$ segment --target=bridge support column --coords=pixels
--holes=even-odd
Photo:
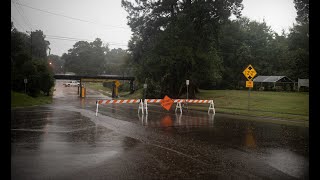
[[[130,80],[130,94],[133,94],[134,93],[134,89],[133,80]]]
[[[78,89],[78,94],[80,98],[81,96],[81,92],[82,82],[80,78],[80,83]]]
[[[112,98],[116,98],[116,91],[115,93],[116,90],[115,81],[113,81],[112,86]]]

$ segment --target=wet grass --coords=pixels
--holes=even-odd
[[[104,95],[109,96],[111,97],[112,95],[112,89],[107,87],[104,87],[102,83],[94,83],[88,82],[90,83],[86,83],[86,85],[87,87],[98,91]],[[119,99],[126,97],[130,94],[130,92],[124,91],[125,92],[121,91],[119,93],[120,98]]]
[[[221,113],[240,115],[265,117],[285,119],[295,121],[304,121],[308,122],[309,118],[309,93],[303,92],[282,92],[260,91],[250,91],[250,105],[248,110],[248,90],[199,90],[201,91],[197,94],[197,98],[202,99],[214,100],[216,112]],[[128,92],[120,92],[120,99],[141,99],[143,95],[143,89],[135,90],[135,93],[131,94]],[[110,94],[105,94],[105,91],[112,93],[111,89],[103,87],[102,84],[96,83],[92,83],[88,86],[96,90],[100,90],[100,92],[106,95],[110,96]],[[189,104],[189,109],[193,109],[203,111],[207,111],[210,104]]]
[[[94,90],[98,91],[104,95],[109,96],[111,96],[112,92],[113,91],[109,88],[103,86],[102,83],[92,83],[88,82],[90,83],[86,83],[86,87],[87,87]]]
[[[52,103],[52,96],[47,96],[41,95],[38,97],[34,98],[23,93],[22,93],[11,91],[11,107],[24,107],[40,105],[48,104]]]
[[[248,115],[262,116],[280,118],[290,119],[295,120],[302,120],[304,121],[309,120],[309,93],[289,92],[279,92],[257,91],[250,91],[250,98],[249,111],[248,108],[248,91],[236,90],[201,90],[196,96],[200,99],[213,99],[215,104],[216,112],[229,113],[233,114]],[[202,110],[208,109],[208,106],[191,106],[191,108]]]
[[[120,99],[141,99],[143,96],[143,89],[139,89],[137,90],[132,94],[131,95],[128,91],[127,94],[122,94],[124,95],[119,98]]]

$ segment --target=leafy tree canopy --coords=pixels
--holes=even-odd
[[[47,56],[46,52],[49,46],[50,42],[45,40],[45,36],[41,30],[32,31],[28,34],[18,31],[14,26],[12,22],[11,35],[11,86],[12,90],[20,92],[24,92],[25,88],[24,79],[27,79],[26,90],[28,94],[34,96],[38,96],[41,92],[49,96],[50,91],[54,84],[53,74],[48,65],[47,60]]]
[[[132,61],[135,64],[137,77],[139,81],[149,83],[148,87],[147,96],[158,97],[162,97],[166,94],[172,97],[176,97],[180,95],[186,79],[190,79],[191,98],[195,93],[199,87],[205,88],[209,82],[221,80],[221,60],[218,49],[219,41],[218,37],[220,25],[228,21],[231,14],[241,16],[242,4],[242,0],[208,1],[187,0],[183,1],[179,0],[151,1],[139,1],[131,2],[122,0],[122,5],[128,13],[128,22],[133,32],[133,36],[129,43],[129,50],[132,56]]]
[[[82,75],[95,75],[102,74],[104,70],[105,66],[105,54],[108,48],[104,47],[103,47],[101,39],[97,38],[96,39],[96,40],[90,43],[85,41],[80,41],[75,43],[72,49],[69,49],[67,54],[65,53],[63,54],[61,58],[65,61],[65,65],[66,71],[74,72],[74,73]]]

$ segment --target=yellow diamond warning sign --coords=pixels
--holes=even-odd
[[[249,65],[243,72],[244,75],[249,81],[253,79],[256,75],[257,74],[255,70],[250,63]]]
[[[121,85],[119,81],[115,81],[115,86],[118,87]]]

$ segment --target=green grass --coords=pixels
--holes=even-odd
[[[236,90],[201,90],[197,95],[200,99],[213,99],[215,104],[216,112],[230,113],[232,114],[249,115],[264,116],[297,120],[309,120],[309,93],[289,92],[281,92],[259,91],[250,91],[250,109],[248,112],[248,91]],[[209,108],[204,106],[191,106],[191,108],[202,110]]]
[[[88,82],[90,83],[86,83],[86,87],[93,89],[98,91],[104,95],[109,96],[111,96],[112,90],[109,88],[103,86],[102,83],[94,83]]]
[[[111,96],[112,92],[112,89],[107,87],[104,87],[102,83],[86,83],[86,85],[87,87],[98,91],[107,96]],[[132,98],[138,95],[135,92],[135,94],[131,96],[130,93],[131,92],[124,91],[120,91],[119,94],[120,98],[118,99],[124,99],[129,97]]]
[[[250,101],[249,112],[248,109],[248,90],[199,90],[201,91],[197,94],[197,98],[202,99],[214,100],[216,112],[230,114],[242,115],[247,116],[252,116],[267,117],[285,119],[293,121],[304,121],[307,123],[309,119],[309,93],[303,92],[283,92],[261,91],[250,91]],[[119,92],[120,98],[117,99],[138,99],[142,98],[143,89],[135,90],[135,93],[131,94],[128,92]],[[189,109],[199,110],[204,111],[208,111],[209,104],[189,104]],[[101,83],[91,83],[89,87],[98,90],[103,93],[106,91],[110,93],[112,92],[111,89],[103,87]],[[109,96],[111,94],[105,94]]]
[[[125,94],[118,99],[141,99],[143,96],[143,90],[142,88],[137,90],[132,94],[129,93],[129,92],[126,94]]]
[[[301,92],[282,92],[260,91],[250,91],[250,108],[248,112],[248,91],[244,90],[201,90],[197,95],[198,99],[203,99],[214,100],[216,112],[222,113],[242,115],[249,116],[255,116],[277,118],[292,120],[305,121],[309,121],[309,93]],[[128,92],[123,93],[118,99],[138,99],[142,98],[143,89],[135,90],[135,93],[131,94]],[[189,104],[189,108],[197,110],[206,111],[208,110],[209,104]],[[97,89],[105,88],[101,85],[98,85]]]
[[[52,103],[52,96],[41,96],[34,98],[23,93],[19,93],[17,92],[11,91],[11,107],[24,107],[40,105],[48,104]]]

